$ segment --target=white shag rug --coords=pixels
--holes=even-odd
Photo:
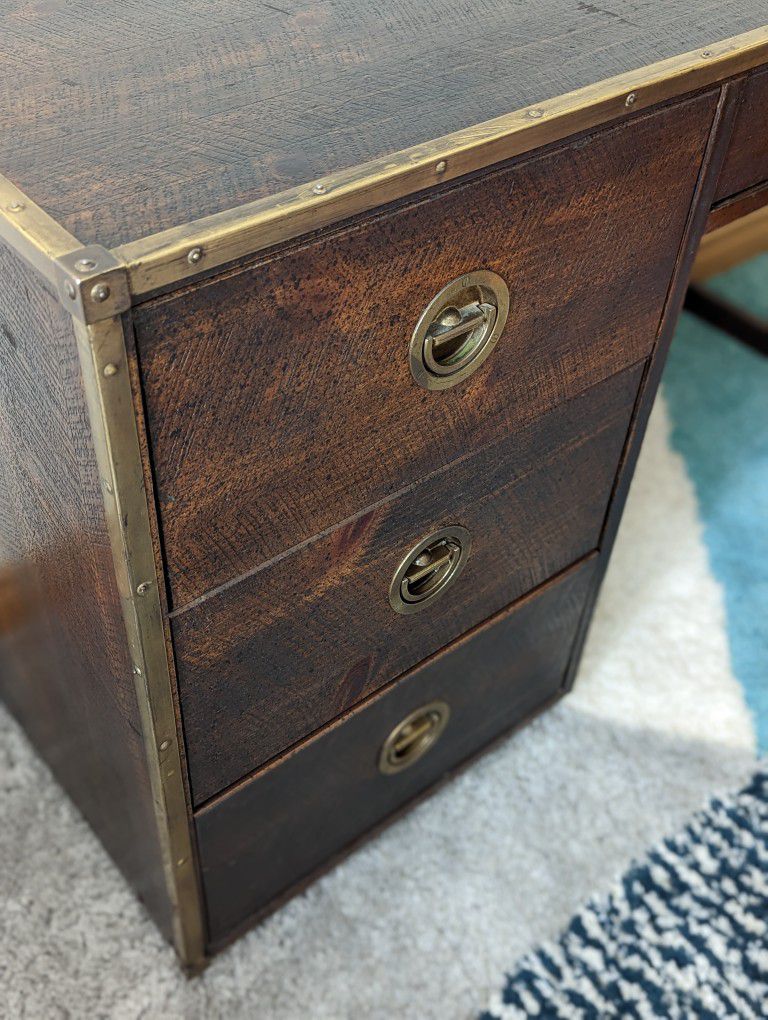
[[[218,958],[202,977],[189,982],[96,841],[4,711],[0,715],[0,1015],[9,1019],[114,1018],[316,1020],[469,1018],[481,1011],[511,963],[540,940],[555,936],[577,909],[663,834],[675,830],[712,794],[738,787],[755,767],[754,731],[728,659],[721,593],[709,570],[692,488],[680,457],[670,450],[664,404],[656,407],[575,690],[567,699],[483,759]]]

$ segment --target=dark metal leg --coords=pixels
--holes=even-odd
[[[688,289],[684,307],[688,311],[712,325],[720,329],[764,355],[768,355],[768,324],[738,307],[698,286],[692,285]]]

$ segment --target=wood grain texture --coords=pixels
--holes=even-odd
[[[707,220],[705,233],[720,230],[724,227],[735,223],[735,221],[748,222],[750,217],[763,211],[768,202],[768,180],[719,203],[713,207]]]
[[[495,737],[523,719],[559,690],[594,566],[589,561],[449,647],[247,783],[214,802],[196,816],[211,941],[216,942],[365,831]],[[442,737],[420,761],[396,775],[382,775],[377,768],[378,749],[395,725],[410,712],[434,700],[445,700],[452,714]]]
[[[457,463],[402,496],[360,516],[172,620],[178,677],[194,803],[199,804],[329,721],[391,679],[596,547],[643,368],[639,365],[549,413],[538,422]],[[430,532],[456,523],[469,529],[473,546],[465,568],[455,585],[433,604],[414,615],[402,616],[391,610],[387,595],[391,578],[406,552]]]
[[[169,938],[171,922],[128,647],[119,598],[71,320],[41,286],[39,279],[6,248],[0,245],[0,541],[0,693],[37,748]]]
[[[735,122],[730,144],[715,192],[714,201],[720,202],[757,185],[768,182],[768,70],[750,74],[745,80],[740,94]]]
[[[34,4],[8,0],[3,9],[3,46],[0,55],[0,169],[85,243],[116,244],[254,199],[657,61],[763,25],[767,15],[762,0],[703,0],[692,13],[688,0],[647,0],[643,2],[556,0],[535,4],[497,0],[402,0],[379,7],[350,0],[294,0],[245,6],[232,0],[174,5],[157,0],[118,3],[96,17],[93,8],[44,0]]]
[[[512,431],[603,378],[641,359],[651,350],[716,98],[708,94],[478,180],[437,197],[172,298],[140,307],[136,326],[172,601],[177,608],[399,490],[459,456]],[[509,283],[512,305],[506,329],[486,365],[463,384],[439,394],[415,386],[408,367],[408,341],[423,308],[447,282],[474,268],[492,268]]]

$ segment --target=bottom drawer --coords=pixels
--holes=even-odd
[[[597,559],[592,556],[439,652],[265,770],[202,809],[196,819],[211,944],[215,947],[289,888],[304,879],[365,832],[506,729],[522,721],[559,692]],[[395,728],[414,713],[412,721],[389,740]]]

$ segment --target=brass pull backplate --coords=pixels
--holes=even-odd
[[[479,368],[490,354],[501,335],[509,310],[509,291],[503,279],[491,270],[479,270],[467,274],[451,282],[436,295],[421,315],[411,338],[409,354],[411,372],[417,384],[432,390],[443,389],[456,385]]]
[[[449,707],[445,702],[435,701],[412,712],[395,727],[384,742],[380,751],[378,764],[381,772],[385,774],[394,774],[412,765],[426,754],[434,745],[443,732],[451,715]]]
[[[456,525],[430,534],[411,549],[401,562],[392,579],[389,592],[390,604],[395,611],[402,614],[413,613],[425,608],[446,591],[455,581],[463,569],[471,547],[471,537],[466,528]]]

